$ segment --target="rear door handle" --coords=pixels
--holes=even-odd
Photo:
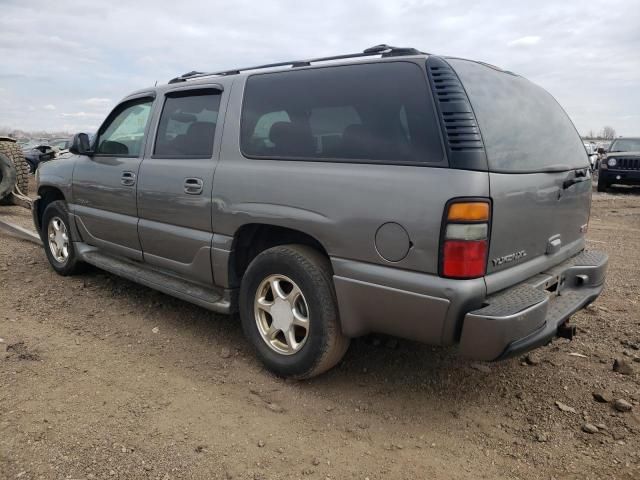
[[[198,195],[202,193],[203,189],[203,180],[199,178],[186,178],[184,182],[184,193],[192,195]]]
[[[126,186],[134,186],[136,182],[136,174],[130,171],[126,171],[122,173],[121,180],[121,185]]]

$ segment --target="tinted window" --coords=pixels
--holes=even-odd
[[[269,140],[269,133],[273,125],[278,122],[290,122],[290,118],[286,111],[273,111],[275,112],[270,112],[263,115],[259,118],[254,129],[252,137],[252,141],[258,141],[269,147],[274,147],[273,143]]]
[[[248,79],[242,113],[241,146],[244,154],[253,157],[319,159],[409,163],[442,162],[443,158],[439,134],[423,71],[417,65],[407,62],[353,65],[254,75]]]
[[[447,59],[461,80],[468,95],[477,118],[487,153],[490,170],[497,171],[516,172],[552,170],[567,170],[573,168],[583,168],[589,164],[583,143],[570,119],[553,97],[542,88],[521,77],[467,60]]]
[[[144,99],[146,100],[136,101],[116,108],[115,114],[102,130],[99,136],[97,149],[96,153],[100,154],[126,156],[135,157],[139,155],[143,144],[145,129],[148,121],[152,103],[152,99]]]
[[[154,156],[159,157],[184,158],[209,158],[212,154],[215,130],[217,122],[220,100],[220,94],[216,91],[206,90],[181,92],[166,98],[159,124],[154,151]]]

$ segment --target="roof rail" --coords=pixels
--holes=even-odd
[[[194,71],[189,72],[170,80],[169,84],[182,82],[193,79],[211,76],[221,76],[236,75],[243,71],[255,70],[285,66],[289,65],[293,68],[308,66],[316,62],[330,61],[346,59],[379,55],[386,57],[412,55],[418,55],[426,53],[413,48],[395,47],[384,44],[380,44],[366,49],[360,53],[347,54],[303,60],[288,61],[249,67],[242,68],[209,73]]]

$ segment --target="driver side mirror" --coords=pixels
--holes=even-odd
[[[69,151],[74,154],[79,155],[87,155],[91,154],[89,136],[85,133],[78,133],[73,136],[71,146],[69,147]]]
[[[604,154],[606,153],[604,148],[600,147],[597,149],[597,153],[600,154]]]

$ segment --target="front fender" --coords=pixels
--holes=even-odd
[[[73,171],[78,157],[74,156],[42,163],[36,169],[36,193],[41,196],[41,190],[45,187],[55,188],[61,192],[68,203],[73,203],[73,191],[72,187],[73,179]]]

